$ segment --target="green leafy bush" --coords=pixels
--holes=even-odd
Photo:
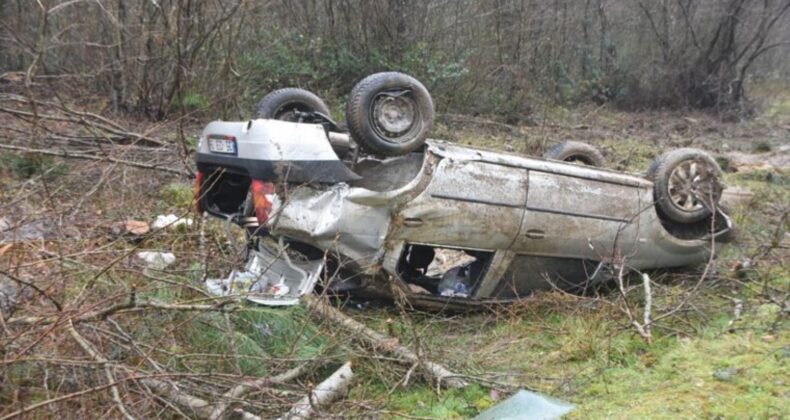
[[[202,109],[208,108],[210,104],[208,99],[200,93],[194,91],[190,91],[186,93],[181,101],[182,108],[186,111],[194,111]]]
[[[353,47],[343,42],[322,38],[308,38],[294,33],[286,36],[271,49],[264,51],[252,50],[241,56],[239,65],[250,78],[250,85],[256,87],[249,92],[245,100],[250,106],[269,91],[288,86],[301,87],[315,92],[324,98],[344,98],[350,91],[354,84],[369,74],[382,71],[400,71],[411,75],[422,81],[431,92],[435,99],[441,97],[443,103],[457,99],[454,86],[470,73],[466,65],[466,56],[450,57],[441,50],[431,49],[427,43],[421,42],[409,46],[399,54],[393,54],[383,48],[375,48],[369,51],[355,51]]]

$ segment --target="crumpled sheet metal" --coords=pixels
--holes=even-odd
[[[474,420],[500,420],[504,419],[513,420],[543,420],[558,419],[575,409],[575,405],[547,396],[538,393],[525,390],[518,390],[514,395],[479,414]]]
[[[352,263],[363,269],[376,263],[384,251],[384,244],[390,225],[391,203],[384,201],[377,205],[375,201],[365,199],[371,191],[341,183],[324,189],[308,186],[301,186],[289,191],[286,201],[270,224],[270,230],[278,235],[305,241],[324,249],[335,251],[350,259]]]
[[[242,295],[251,302],[269,306],[278,306],[297,305],[302,296],[313,291],[315,285],[323,268],[323,260],[309,261],[292,261],[284,250],[261,246],[258,251],[252,252],[244,271],[233,270],[226,279],[208,279],[205,284],[209,292],[217,296]]]

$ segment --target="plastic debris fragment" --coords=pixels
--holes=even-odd
[[[167,252],[144,251],[136,253],[137,257],[143,260],[146,264],[148,268],[158,269],[162,269],[170,265],[175,262],[176,258],[173,253]]]
[[[192,219],[183,217],[180,217],[173,214],[166,215],[158,215],[154,221],[151,225],[151,229],[157,230],[165,228],[177,228],[182,226],[187,227],[191,227],[193,223]]]
[[[558,419],[575,409],[575,405],[570,403],[537,393],[525,390],[520,390],[509,398],[479,414],[474,420],[492,420],[496,419],[521,420]]]

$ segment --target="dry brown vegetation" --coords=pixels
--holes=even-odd
[[[473,416],[519,387],[533,389],[577,403],[579,417],[782,417],[787,415],[789,244],[790,101],[787,92],[790,2],[773,0],[555,1],[220,1],[172,0],[142,1],[0,1],[0,418],[171,418],[276,417],[290,411],[333,372],[350,361],[355,376],[342,400],[316,409],[319,417],[459,418]],[[193,213],[192,182],[195,136],[209,119],[249,117],[252,103],[270,88],[297,85],[317,90],[338,110],[351,85],[370,71],[401,69],[419,76],[433,92],[440,111],[433,135],[463,144],[538,155],[557,141],[580,140],[600,147],[610,168],[640,173],[666,148],[693,146],[711,151],[725,168],[728,186],[751,192],[730,205],[739,231],[737,241],[707,266],[649,273],[649,293],[641,276],[627,277],[586,297],[557,292],[534,295],[518,304],[466,315],[424,314],[401,304],[383,306],[357,301],[342,308],[376,339],[360,341],[360,325],[341,328],[314,304],[276,310],[207,294],[202,283],[208,277],[223,276],[243,258],[240,232]],[[194,218],[192,228],[143,230],[157,215],[169,213]],[[149,267],[135,255],[141,251],[172,251],[177,261],[166,267]],[[457,389],[436,383],[428,362],[438,362],[467,387]]]

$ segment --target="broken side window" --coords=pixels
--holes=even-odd
[[[449,297],[470,297],[486,272],[493,256],[493,252],[465,249],[445,248],[419,244],[407,244],[398,264],[398,273],[402,280],[406,282],[412,292],[420,294],[430,294]]]

